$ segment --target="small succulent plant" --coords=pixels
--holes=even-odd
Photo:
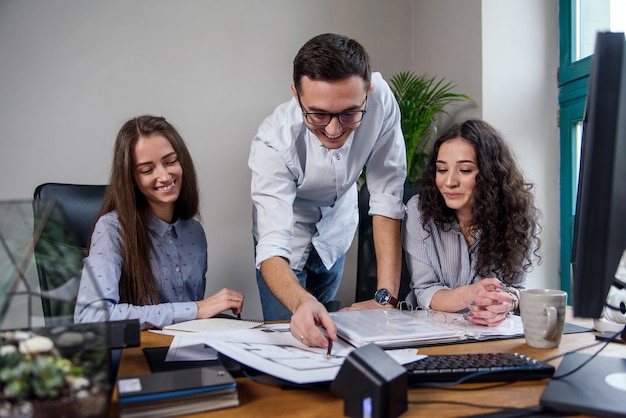
[[[82,376],[83,372],[81,367],[74,366],[70,360],[62,357],[49,354],[38,354],[34,355],[20,353],[12,344],[0,345],[0,386],[3,398],[12,401],[40,398],[56,398],[70,393],[72,388],[72,380],[69,376],[78,377]]]

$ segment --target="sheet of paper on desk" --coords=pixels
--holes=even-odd
[[[326,349],[306,346],[292,336],[289,330],[289,324],[274,324],[256,328],[239,330],[221,333],[202,334],[190,333],[188,337],[204,342],[228,357],[254,369],[280,379],[299,384],[315,383],[333,381],[348,354],[355,348],[341,340],[333,343],[331,359],[326,359]]]

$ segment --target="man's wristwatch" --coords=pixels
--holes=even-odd
[[[382,288],[377,290],[374,297],[377,303],[381,304],[382,305],[389,304],[393,305],[394,309],[398,307],[398,300],[394,297],[391,294],[387,289]]]

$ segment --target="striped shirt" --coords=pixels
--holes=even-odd
[[[456,221],[446,230],[439,229],[431,219],[428,225],[430,232],[425,229],[422,224],[421,214],[418,208],[418,195],[411,198],[407,204],[407,216],[403,223],[402,232],[402,241],[408,269],[411,277],[411,291],[407,297],[408,302],[415,306],[430,308],[432,298],[439,290],[456,288],[465,285],[476,283],[484,278],[477,275],[475,270],[478,245],[482,232],[478,230],[471,245],[468,245]],[[516,293],[526,285],[526,273],[522,272],[506,290]],[[489,277],[499,278],[497,271],[494,267]]]

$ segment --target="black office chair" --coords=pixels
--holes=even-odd
[[[89,234],[98,212],[107,185],[97,185],[46,183],[40,185],[35,189],[33,207],[36,224],[42,224],[43,228],[35,246],[35,257],[41,290],[43,310],[46,325],[57,325],[61,323],[73,323],[73,313]]]
[[[46,325],[53,326],[73,323],[73,316],[83,264],[92,227],[96,220],[107,185],[66,184],[60,183],[46,183],[38,186],[35,191],[33,204],[35,225],[40,217],[45,217],[44,227],[35,245],[35,256],[42,296],[41,297]],[[114,385],[121,358],[122,348],[140,345],[140,328],[138,320],[119,321],[105,322],[106,342],[109,349],[109,371],[110,383]]]
[[[357,264],[357,271],[355,301],[356,302],[372,299],[377,289],[377,265],[373,237],[373,232],[372,217],[368,214],[369,206],[369,192],[365,183],[359,191],[358,203],[359,213],[358,247]],[[398,300],[403,302],[410,291],[410,277],[403,250],[402,259],[402,266],[401,279]],[[406,183],[404,193],[404,204],[418,192],[417,184]]]

